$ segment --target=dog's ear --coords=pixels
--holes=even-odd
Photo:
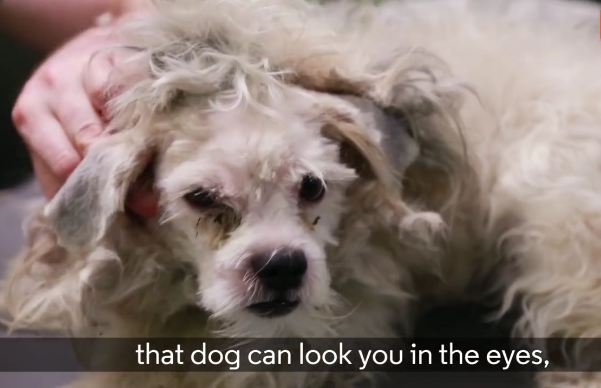
[[[438,211],[450,208],[465,187],[471,171],[461,129],[462,125],[459,116],[459,109],[466,96],[471,94],[469,88],[454,78],[440,61],[417,50],[412,52],[394,54],[384,61],[353,68],[353,60],[343,60],[325,56],[292,64],[295,72],[288,81],[306,89],[337,96],[347,100],[361,101],[381,112],[383,118],[376,127],[385,137],[379,144],[384,153],[392,162],[398,173],[403,175],[404,197],[423,203],[429,208]],[[403,145],[411,145],[408,149]]]
[[[45,208],[45,214],[55,229],[60,244],[69,247],[85,247],[98,242],[105,234],[116,214],[124,211],[126,196],[131,185],[146,168],[155,153],[152,145],[132,129],[114,134],[98,141],[92,146],[81,163],[71,175],[58,193]]]
[[[328,109],[324,114],[325,119],[322,129],[322,134],[340,144],[340,150],[341,160],[356,171],[358,175],[364,179],[375,181],[386,187],[392,188],[398,186],[404,171],[415,159],[419,152],[417,144],[414,139],[410,136],[407,124],[403,118],[385,112],[370,101],[364,99],[351,97],[344,97],[344,102],[353,107],[353,114],[340,112],[334,109]]]
[[[417,50],[401,53],[394,53],[388,58],[377,63],[335,55],[318,57],[292,64],[295,72],[288,81],[305,89],[349,101],[361,101],[380,113],[381,120],[372,126],[382,137],[377,142],[365,132],[366,125],[352,126],[357,124],[338,119],[336,125],[327,128],[327,132],[332,132],[344,139],[341,143],[343,149],[350,144],[350,160],[363,177],[370,178],[378,184],[355,185],[353,191],[354,207],[379,212],[382,220],[398,226],[404,244],[430,248],[442,246],[437,241],[444,241],[444,219],[451,224],[457,215],[456,207],[473,176],[461,129],[459,111],[465,96],[471,94],[470,89],[454,78],[439,60]]]
[[[326,108],[326,124],[323,129],[323,135],[340,142],[342,160],[357,171],[362,178],[375,179],[388,186],[401,177],[409,165],[417,158],[419,151],[418,144],[407,119],[400,107],[394,106],[380,98],[378,91],[378,78],[338,68],[335,60],[331,62],[326,58],[314,58],[294,64],[295,72],[289,81],[305,89],[332,96],[336,100],[343,101],[342,106],[350,106],[353,114],[332,108]]]

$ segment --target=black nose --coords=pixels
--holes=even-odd
[[[307,268],[307,261],[304,252],[300,250],[285,249],[281,249],[269,253],[257,255],[251,258],[252,269],[265,287],[270,290],[282,292],[300,287],[302,280]]]

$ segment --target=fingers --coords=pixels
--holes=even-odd
[[[83,156],[89,146],[101,133],[103,129],[103,123],[96,111],[90,103],[88,97],[83,90],[74,88],[72,91],[65,91],[56,103],[51,105],[51,109],[60,124],[66,135],[80,156]]]
[[[63,183],[63,180],[57,178],[51,170],[36,153],[32,153],[32,162],[34,170],[35,175],[41,187],[42,191],[47,198],[52,198],[58,191]]]
[[[108,120],[106,109],[107,102],[113,97],[120,94],[124,88],[124,84],[131,84],[140,79],[144,73],[135,62],[130,64],[132,52],[127,49],[110,48],[110,50],[105,50],[95,53],[90,59],[83,75],[82,83],[90,101],[103,120]]]
[[[91,56],[82,75],[82,82],[83,89],[96,112],[100,112],[100,116],[106,119],[103,115],[106,104],[110,94],[107,88],[114,65],[111,52],[101,51]]]
[[[46,194],[51,195],[55,190],[56,181],[62,183],[78,164],[89,145],[102,131],[103,123],[92,103],[92,99],[84,88],[82,77],[85,65],[102,40],[101,34],[90,32],[64,46],[39,67],[22,90],[13,110],[12,117],[16,127],[31,151],[36,173]],[[102,70],[107,71],[108,63]],[[105,86],[98,86],[99,90]]]
[[[46,195],[52,196],[75,168],[92,142],[102,133],[107,118],[103,116],[108,97],[119,90],[107,90],[107,85],[112,84],[110,77],[116,66],[115,60],[121,62],[109,48],[114,46],[114,38],[107,29],[94,28],[86,31],[59,49],[39,67],[23,89],[13,110],[13,120],[17,129],[31,151],[35,172]],[[141,214],[153,211],[153,199],[141,199]]]
[[[22,97],[16,104],[12,114],[15,125],[21,135],[31,150],[42,160],[52,174],[60,180],[65,180],[77,165],[80,161],[80,157],[65,133],[61,125],[48,109],[44,105],[42,101],[32,102],[26,97]]]
[[[64,91],[59,101],[53,105],[53,112],[63,126],[64,130],[79,153],[83,155],[89,146],[102,132],[105,121],[103,115],[108,96],[106,91],[113,64],[110,56],[106,52],[100,51],[92,55],[82,71],[80,82],[76,82],[69,91]]]

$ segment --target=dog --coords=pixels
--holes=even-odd
[[[155,1],[156,11],[124,27],[136,77],[114,77],[121,91],[110,100],[110,130],[91,149],[54,199],[30,223],[27,251],[15,262],[4,289],[13,328],[50,328],[86,336],[136,336],[323,337],[387,337],[410,334],[416,315],[431,301],[476,300],[493,291],[500,295],[499,316],[517,308],[517,337],[596,337],[601,335],[600,283],[601,223],[601,90],[597,8],[589,3],[558,1],[385,1],[378,4],[332,1],[317,4],[291,0]],[[328,377],[309,374],[153,375],[114,374],[91,378],[96,386],[291,386],[324,384]],[[160,216],[143,219],[126,210],[127,195],[133,185],[152,187],[159,197]],[[548,386],[601,386],[597,375],[540,375],[539,385]]]

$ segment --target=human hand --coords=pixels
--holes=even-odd
[[[25,141],[30,151],[36,176],[45,195],[50,198],[56,193],[84,155],[89,145],[102,134],[106,123],[105,105],[110,94],[107,89],[110,75],[116,64],[116,56],[101,54],[119,43],[110,26],[92,28],[82,33],[52,54],[34,73],[24,87],[14,107],[12,117],[17,129]],[[156,200],[151,192],[133,190],[127,207],[143,216],[153,216],[156,212]]]

